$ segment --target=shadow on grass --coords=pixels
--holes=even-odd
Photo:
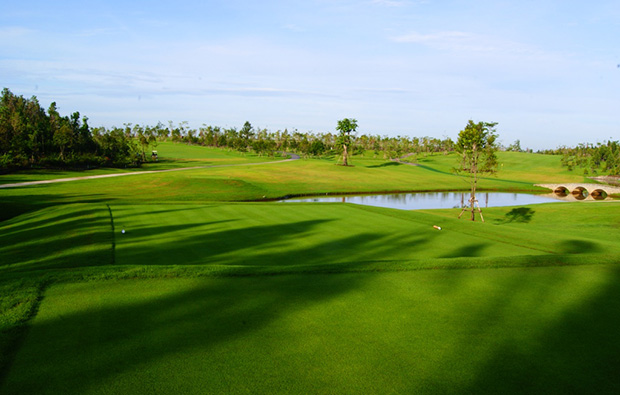
[[[514,223],[529,223],[532,219],[532,218],[535,213],[535,211],[528,207],[517,207],[506,213],[503,219],[499,219],[494,222],[499,224],[516,222]]]
[[[5,194],[5,197],[0,190],[0,207],[3,207],[0,211],[0,224],[15,217],[40,210],[48,207],[65,204],[74,203],[97,203],[108,202],[115,199],[108,198],[104,198],[104,196],[99,194],[89,194],[87,193],[78,195],[66,194],[29,194],[26,188],[37,188],[35,187],[24,187],[19,189],[19,193],[15,193],[16,189],[11,190],[12,195]]]
[[[426,165],[420,164],[418,164],[417,167],[421,168],[428,171],[442,174],[456,176],[455,173],[443,171]],[[420,162],[424,162],[426,160],[420,160]]]
[[[180,385],[167,391],[183,392],[184,381],[200,382],[206,388],[241,392],[241,385],[254,382],[283,392],[289,379],[309,388],[318,381],[309,365],[292,374],[285,363],[259,367],[244,349],[249,346],[258,355],[270,355],[273,337],[290,336],[293,347],[324,347],[325,332],[321,322],[307,322],[315,329],[310,338],[295,339],[295,332],[269,326],[283,318],[349,293],[365,294],[365,286],[377,278],[372,272],[358,275],[300,275],[199,280],[159,290],[163,283],[145,283],[140,292],[134,292],[141,282],[114,282],[122,291],[106,292],[107,283],[84,284],[81,292],[54,294],[55,301],[70,306],[55,310],[46,305],[33,325],[0,393],[75,393],[96,392],[123,393],[138,389],[146,393],[161,392],[164,385]],[[397,392],[482,393],[617,393],[620,388],[620,336],[616,328],[620,325],[620,268],[613,268],[603,285],[568,310],[551,310],[545,326],[528,327],[528,309],[514,309],[514,305],[528,300],[531,314],[556,302],[556,292],[572,282],[562,270],[541,285],[525,271],[511,277],[491,300],[464,301],[462,307],[473,313],[462,322],[456,322],[451,330],[466,334],[458,342],[446,332],[438,335],[431,372],[419,371],[410,356],[416,352],[391,356],[405,373],[399,376]],[[349,259],[363,252],[371,259],[382,256],[387,250],[412,245],[422,249],[431,236],[413,235],[407,240],[385,237],[367,232],[309,245],[304,244],[305,238],[329,220],[309,220],[273,225],[224,230],[225,220],[203,224],[213,232],[193,234],[196,227],[149,227],[122,253],[136,264],[150,264],[155,251],[169,264],[181,264],[180,259],[204,257],[211,263],[237,265],[273,265],[326,263]],[[435,271],[445,278],[435,288],[443,301],[424,323],[432,326],[451,317],[438,310],[454,303],[452,296],[467,284],[467,270]],[[378,325],[376,341],[360,347],[380,353],[383,325],[369,316],[366,325]],[[449,256],[477,256],[485,244],[472,244]],[[580,245],[579,252],[596,251],[596,245],[583,240],[566,240],[566,246]],[[510,336],[495,336],[498,327],[515,327]],[[161,236],[161,245],[153,249],[152,244],[138,245],[155,236]],[[363,298],[349,307],[364,317]],[[369,372],[378,368],[370,358],[361,363]],[[333,358],[333,350],[323,349],[322,358]],[[469,357],[477,364],[475,368],[462,366]],[[468,375],[466,381],[457,379],[462,370]],[[168,234],[182,233],[179,238],[166,239]],[[412,299],[411,303],[425,304],[429,301]],[[151,368],[163,376],[148,375]],[[92,298],[81,305],[83,296]],[[76,262],[84,258],[76,253]],[[411,288],[423,285],[412,282]]]
[[[166,378],[160,377],[154,382],[149,382],[140,370],[146,366],[172,363],[175,379],[169,378],[178,386],[178,376],[192,372],[192,366],[187,365],[179,372],[179,355],[200,353],[199,363],[214,367],[221,361],[231,362],[229,352],[222,353],[218,348],[239,342],[242,348],[246,339],[275,320],[295,310],[331,299],[357,288],[364,279],[324,275],[313,285],[305,275],[268,277],[264,282],[258,278],[210,279],[197,281],[190,287],[169,288],[156,296],[133,300],[136,282],[128,281],[124,285],[126,299],[117,303],[104,303],[103,307],[89,304],[86,310],[73,309],[60,315],[43,315],[33,323],[26,342],[15,361],[2,389],[7,393],[53,393],[80,394],[92,389],[126,394],[128,384],[133,389],[139,388],[146,393],[160,392]],[[204,388],[222,388],[222,376],[234,375],[251,376],[254,369],[247,370],[247,361],[239,360],[237,366],[221,366],[222,371],[201,372],[195,380],[204,381]],[[108,301],[119,294],[107,293],[105,289],[99,291]],[[68,301],[81,296],[79,294],[62,296]],[[233,380],[227,388],[240,389]],[[252,347],[257,345],[251,338],[248,344]],[[41,341],[50,346],[41,348]]]
[[[402,164],[398,162],[392,161],[390,162],[386,162],[378,165],[366,166],[366,168],[377,168],[392,167],[401,166]]]
[[[117,234],[116,263],[127,265],[170,265],[182,258],[183,265],[286,266],[323,264],[349,262],[353,265],[359,262],[381,261],[392,258],[395,253],[402,256],[402,251],[411,251],[411,258],[415,258],[415,252],[422,252],[427,243],[440,235],[424,230],[419,230],[393,235],[382,230],[364,229],[349,230],[345,228],[338,230],[343,225],[330,219],[291,220],[287,222],[264,225],[248,225],[247,219],[214,220],[207,218],[202,222],[180,226],[158,225],[155,217],[153,226],[140,226],[122,235]]]
[[[593,242],[585,240],[573,239],[575,240],[568,240],[561,242],[559,246],[559,250],[563,253],[568,254],[582,254],[600,252],[601,249],[599,245]]]
[[[385,387],[400,393],[617,393],[620,383],[619,368],[620,336],[616,329],[620,323],[620,268],[614,266],[599,291],[579,294],[579,299],[555,309],[558,293],[566,285],[571,285],[574,272],[562,270],[540,274],[546,279],[537,286],[536,273],[521,271],[507,276],[493,269],[490,279],[482,282],[484,288],[493,287],[468,301],[461,290],[481,283],[470,276],[484,276],[484,272],[458,270],[435,272],[441,281],[424,286],[437,294],[409,302],[437,304],[435,312],[430,306],[427,315],[413,319],[400,318],[411,323],[424,319],[420,325],[441,328],[440,332],[424,331],[424,349],[411,349],[407,343],[389,348],[402,354],[387,356],[384,348],[384,324],[364,308],[364,298],[346,298],[346,309],[355,309],[366,327],[358,328],[363,337],[374,334],[373,341],[354,351],[355,356],[338,354],[355,344],[355,338],[333,339],[320,322],[310,320],[306,324],[315,330],[303,331],[306,337],[296,338],[297,329],[286,326],[287,319],[324,303],[333,309],[342,295],[368,293],[367,285],[380,278],[374,273],[355,275],[291,275],[245,278],[171,280],[128,281],[74,285],[52,293],[53,305],[43,307],[1,390],[7,393],[75,393],[96,392],[125,393],[138,390],[147,393],[204,388],[217,392],[236,392],[253,385],[262,390],[280,391],[294,383],[293,388],[311,388],[319,382],[324,387],[342,388],[359,384],[354,377],[316,377],[314,365],[287,365],[296,359],[287,354],[310,347],[319,349],[318,360],[334,365],[334,358],[343,362],[342,372],[348,372],[347,363],[360,364],[352,371],[364,371],[396,387]],[[537,306],[550,315],[531,311],[537,318],[518,316]],[[282,337],[291,350],[271,349]],[[344,349],[321,349],[332,342],[348,344]],[[434,363],[418,360],[416,353],[433,356]],[[415,339],[418,335],[413,327],[402,339]],[[375,357],[384,358],[389,367],[375,365]],[[351,325],[349,318],[339,323],[330,322],[326,325]],[[364,379],[365,385],[381,386]],[[400,377],[398,381],[387,380],[393,375]],[[399,321],[398,317],[384,317],[390,321]]]
[[[457,392],[464,393],[491,394],[504,393],[539,394],[620,394],[620,336],[617,331],[620,326],[620,267],[613,266],[604,284],[588,299],[580,299],[569,309],[560,316],[549,315],[550,326],[537,328],[537,336],[525,342],[514,339],[506,339],[495,346],[492,354],[487,357],[477,370],[478,374],[468,386]],[[495,311],[494,315],[499,319],[508,305],[521,297],[527,287],[523,284],[519,285],[515,283],[512,289],[507,289],[505,304],[489,305],[487,312]],[[541,309],[546,309],[558,299],[556,294],[542,294],[542,288],[537,303]],[[488,322],[488,330],[493,330],[492,322]],[[532,330],[524,326],[522,331]],[[559,285],[563,279],[559,276]],[[523,317],[524,324],[528,317]]]
[[[441,257],[444,258],[468,257],[476,257],[483,256],[482,250],[490,243],[479,243],[477,244],[473,244],[462,247],[450,253]]]
[[[222,217],[217,214],[213,217],[209,215],[211,205],[174,207],[165,210],[155,205],[153,211],[148,211],[149,205],[139,214],[146,223],[132,223],[134,213],[130,210],[119,215],[114,208],[110,211],[105,205],[91,205],[75,204],[47,208],[0,224],[0,252],[2,259],[0,270],[20,271],[106,265],[169,265],[176,264],[191,265],[276,266],[310,265],[349,262],[354,265],[358,262],[382,261],[391,258],[395,252],[408,251],[414,259],[416,252],[422,252],[426,244],[439,235],[419,230],[397,235],[372,230],[334,231],[340,226],[331,219],[295,220],[267,225],[248,226],[248,222],[231,212]],[[180,213],[190,221],[170,225],[166,219]],[[159,213],[164,223],[158,226]],[[114,218],[114,226],[110,220],[110,212]]]
[[[137,229],[117,238],[117,263],[129,265],[141,264],[148,265],[169,265],[175,262],[181,257],[184,265],[210,264],[215,265],[277,266],[292,265],[304,265],[351,260],[351,255],[357,254],[377,244],[382,244],[382,236],[370,232],[340,237],[332,241],[325,241],[319,244],[312,243],[308,245],[299,242],[314,232],[316,228],[331,220],[318,220],[296,221],[283,224],[253,226],[233,229],[227,229],[220,226],[233,221],[220,221],[208,222],[187,227],[200,227],[201,231],[196,234],[185,232],[187,226],[156,226]],[[397,241],[398,245],[384,245],[384,248],[398,248],[399,244],[404,248],[414,240],[413,235],[410,239]],[[370,258],[376,256],[376,251],[367,251],[366,257]],[[154,239],[162,240],[163,244],[151,243]],[[422,244],[418,239],[416,245]]]
[[[113,237],[108,209],[103,205],[78,205],[50,207],[30,214],[22,215],[18,221],[11,220],[0,223],[0,270],[35,270],[55,268],[64,268],[105,265],[111,263],[111,249]]]

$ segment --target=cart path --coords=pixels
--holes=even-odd
[[[288,154],[292,158],[276,161],[261,162],[253,163],[231,164],[199,166],[160,170],[140,171],[125,173],[119,173],[98,175],[78,177],[64,178],[48,180],[33,181],[7,184],[1,184],[0,189],[46,184],[55,183],[77,181],[81,180],[105,178],[127,176],[160,173],[169,172],[190,170],[210,168],[241,166],[253,166],[269,164],[275,164],[289,162],[299,160],[300,156],[296,154]]]

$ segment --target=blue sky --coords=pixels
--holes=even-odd
[[[540,149],[620,138],[620,3],[616,0],[589,1],[441,1],[423,0],[187,1],[170,2],[130,1],[51,1],[5,2],[0,6],[0,86],[27,97],[36,95],[45,108],[55,100],[62,115],[77,111],[89,117],[90,126],[121,126],[125,123],[150,124],[187,121],[195,129],[204,124],[238,128],[249,120],[255,127],[320,132],[334,131],[338,119],[349,117],[358,119],[358,133],[455,138],[468,121],[497,121],[500,140],[507,145],[519,138],[523,147]]]

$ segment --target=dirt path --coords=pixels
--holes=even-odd
[[[171,169],[133,172],[129,173],[119,173],[98,175],[78,177],[64,178],[49,180],[34,181],[6,184],[0,185],[0,189],[46,184],[55,183],[76,181],[90,179],[117,177],[159,173],[190,170],[210,168],[241,166],[252,166],[283,163],[292,161],[299,160],[300,156],[296,154],[289,154],[292,158],[276,161],[237,164],[219,165],[199,166]]]

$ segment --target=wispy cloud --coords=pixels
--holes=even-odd
[[[412,32],[407,34],[391,37],[391,40],[398,43],[409,43],[420,44],[437,49],[448,50],[462,50],[491,51],[497,49],[497,45],[487,38],[483,36],[467,32],[455,31],[444,31],[440,32],[425,34],[417,32]]]
[[[442,32],[426,33],[412,32],[397,36],[389,37],[391,41],[398,43],[423,45],[431,48],[445,51],[487,53],[518,55],[528,54],[538,56],[544,55],[543,51],[536,47],[531,45],[514,41],[486,35],[460,31],[440,31]]]
[[[373,4],[385,6],[394,7],[403,6],[408,4],[412,2],[404,0],[371,0],[372,5]]]

